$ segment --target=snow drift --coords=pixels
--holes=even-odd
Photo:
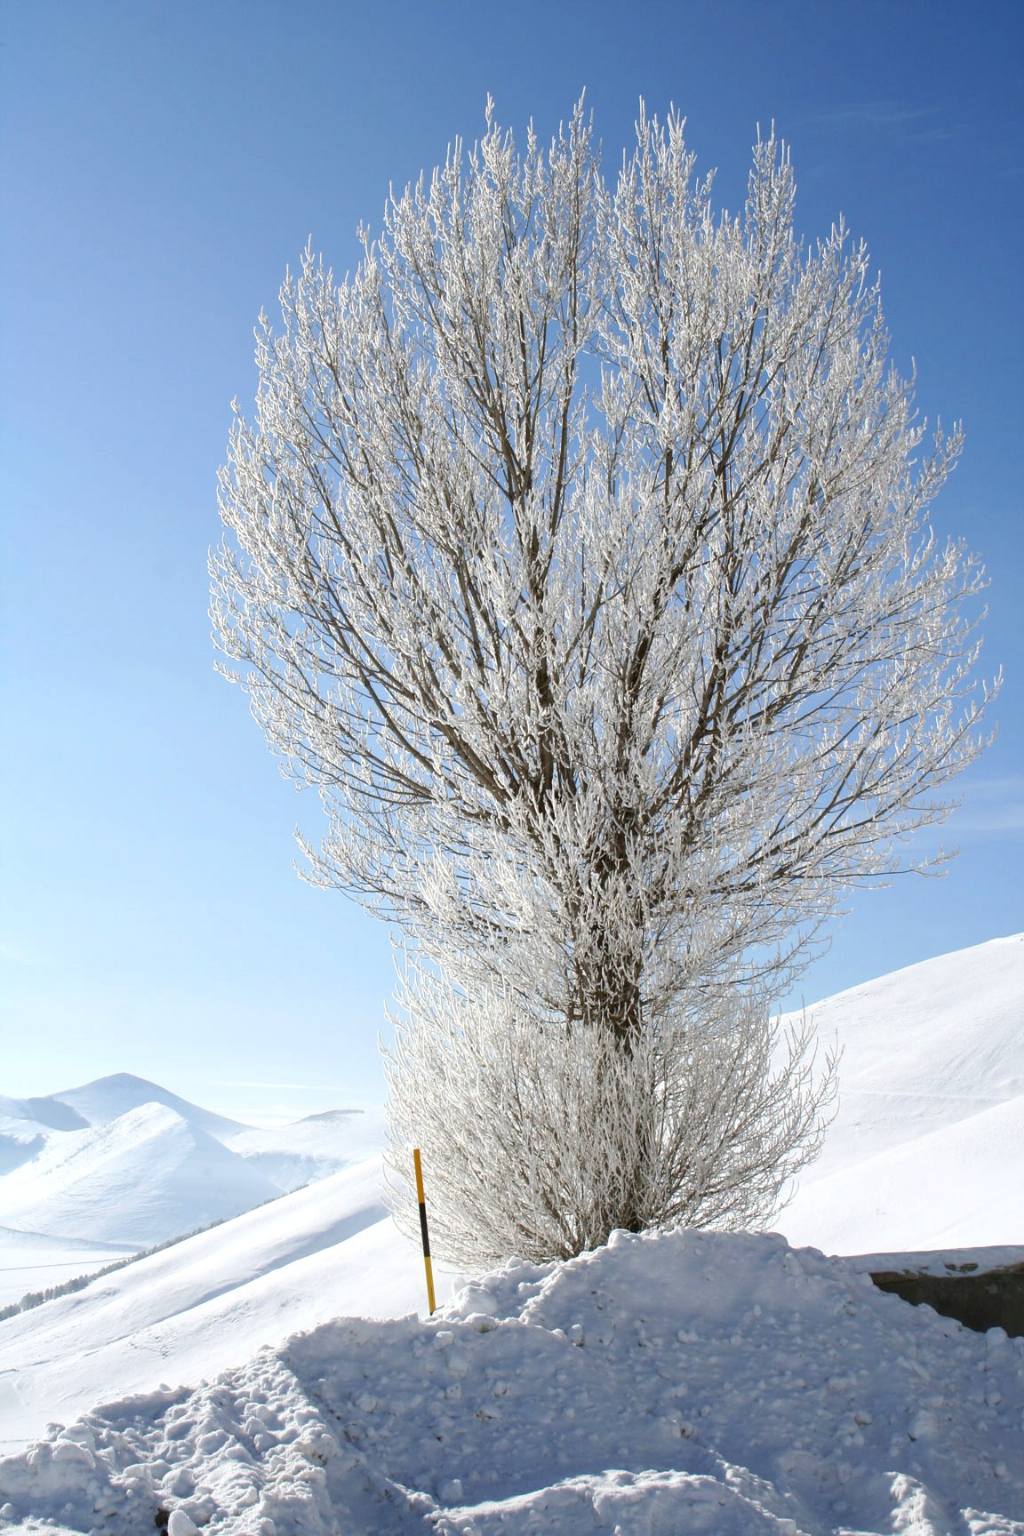
[[[856,1266],[790,1248],[780,1236],[676,1233],[636,1237],[616,1233],[608,1246],[561,1265],[512,1264],[466,1288],[453,1306],[430,1322],[349,1320],[328,1323],[195,1390],[166,1390],[108,1404],[27,1454],[0,1461],[0,1501],[7,1518],[49,1516],[69,1531],[131,1536],[169,1518],[171,1536],[189,1536],[200,1526],[224,1536],[409,1536],[414,1531],[481,1536],[533,1532],[562,1536],[620,1532],[668,1536],[821,1536],[825,1533],[1003,1536],[1024,1532],[1024,1343],[994,1330],[984,1337],[876,1290]]]

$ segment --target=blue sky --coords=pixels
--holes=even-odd
[[[807,1001],[928,956],[1024,928],[1020,864],[1024,826],[1021,460],[1022,7],[996,0],[972,8],[942,0],[823,5],[814,0],[647,3],[328,3],[324,0],[78,0],[5,5],[0,60],[3,161],[2,549],[3,909],[0,930],[0,1093],[47,1092],[112,1071],[134,1071],[230,1113],[297,1114],[381,1096],[376,1043],[392,981],[389,933],[341,895],[311,889],[294,876],[293,826],[316,830],[316,808],[281,779],[239,694],[212,674],[205,557],[219,535],[214,495],[234,395],[253,396],[252,325],[309,235],[338,270],[355,263],[357,223],[377,224],[387,189],[441,160],[450,138],[478,134],[488,91],[503,122],[548,134],[585,86],[610,163],[628,142],[639,96],[658,112],[677,103],[703,168],[718,166],[718,200],[737,206],[757,125],[774,119],[794,150],[800,229],[817,236],[841,210],[878,265],[897,363],[918,362],[922,411],[966,423],[967,453],[935,512],[938,533],[964,535],[991,572],[985,668],[1005,667],[996,744],[961,785],[965,806],[937,840],[962,850],[947,876],[860,895],[790,1002]]]

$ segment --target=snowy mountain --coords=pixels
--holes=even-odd
[[[108,1124],[129,1112],[148,1104],[162,1105],[172,1110],[188,1124],[214,1137],[227,1136],[247,1129],[239,1123],[210,1112],[147,1080],[127,1073],[119,1073],[46,1097],[17,1101],[0,1099],[0,1114],[6,1105],[18,1104],[24,1117],[58,1130],[71,1130]]]
[[[194,1536],[201,1527],[228,1536],[509,1536],[643,1536],[883,1536],[1021,1536],[1024,1519],[1024,1340],[977,1333],[877,1290],[853,1264],[790,1248],[779,1236],[680,1232],[612,1237],[609,1245],[564,1264],[513,1263],[475,1282],[433,1320],[351,1318],[328,1322],[191,1389],[169,1386],[110,1402],[28,1452],[0,1460],[0,1506],[10,1520],[55,1518],[59,1531],[128,1536],[166,1524],[169,1536]],[[217,1366],[221,1313],[206,1330]],[[377,1230],[369,1226],[339,1245],[343,1253]],[[378,1272],[367,1270],[363,1294],[372,1299]],[[292,1312],[280,1325],[309,1320]]]
[[[279,1191],[264,1175],[164,1104],[146,1103],[107,1122],[50,1137],[40,1154],[0,1179],[0,1225],[78,1240],[91,1239],[139,1248],[241,1212],[274,1197]]]
[[[795,1199],[777,1221],[789,1239],[839,1253],[1024,1242],[1024,974],[1024,934],[995,940],[912,966],[831,997],[809,1009],[821,1042],[842,1048],[839,1108],[819,1160],[803,1174]]]
[[[0,1100],[0,1307],[131,1253],[249,1209],[348,1166],[380,1148],[383,1134],[382,1114],[339,1110],[271,1130],[248,1127],[202,1108],[153,1083],[128,1074],[118,1074],[48,1097]]]
[[[14,1099],[0,1096],[0,1128],[30,1126],[36,1129],[55,1130],[74,1130],[83,1128],[89,1123],[70,1106],[63,1103],[55,1097],[39,1097],[23,1099]]]

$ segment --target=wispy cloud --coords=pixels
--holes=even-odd
[[[316,1084],[275,1081],[267,1081],[227,1080],[214,1086],[228,1088],[281,1090],[319,1093],[348,1091],[346,1085],[320,1082]]]
[[[1024,775],[1006,775],[977,779],[965,789],[963,807],[950,818],[949,829],[955,833],[988,833],[1009,834],[1024,832]]]
[[[914,107],[894,100],[866,100],[836,105],[810,115],[806,120],[821,127],[839,129],[858,129],[920,142],[939,142],[953,137],[953,130],[940,119],[938,107]]]
[[[0,961],[17,966],[33,966],[40,963],[39,958],[35,953],[15,942],[0,938]]]

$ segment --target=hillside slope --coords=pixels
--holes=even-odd
[[[42,1150],[48,1138],[48,1132],[39,1122],[29,1121],[19,1117],[0,1115],[0,1177],[29,1160]]]
[[[884,1150],[877,1155],[804,1183],[792,1205],[779,1216],[778,1225],[794,1243],[810,1243],[829,1252],[856,1253],[1024,1244],[1024,1097],[1018,1097]]]
[[[0,1098],[0,1307],[73,1277],[80,1259],[82,1271],[99,1267],[102,1259],[86,1258],[80,1244],[85,1237],[98,1253],[109,1242],[120,1252],[129,1252],[188,1233],[342,1169],[378,1151],[384,1142],[381,1111],[332,1111],[286,1126],[256,1129],[208,1111],[155,1084],[129,1074],[117,1074],[56,1095],[29,1099]]]
[[[39,1292],[86,1275],[121,1259],[130,1257],[136,1250],[132,1245],[111,1244],[93,1240],[53,1239],[47,1235],[0,1226],[0,1255],[4,1261],[0,1268],[0,1309],[19,1302],[27,1292]]]
[[[840,1253],[1024,1242],[1024,1209],[1018,1193],[1024,1185],[1024,934],[995,940],[909,967],[824,1000],[809,1010],[822,1045],[838,1044],[842,1051],[839,1109],[819,1160],[803,1173],[795,1198],[776,1223],[790,1239]]]
[[[290,1192],[313,1179],[323,1177],[380,1152],[386,1139],[383,1110],[336,1110],[323,1112],[283,1126],[264,1128],[247,1128],[220,1138],[232,1151],[260,1170],[281,1190]]]
[[[41,1434],[48,1420],[74,1418],[99,1398],[155,1389],[161,1382],[192,1383],[248,1358],[264,1344],[275,1345],[290,1333],[340,1315],[398,1316],[423,1306],[423,1263],[414,1245],[405,1242],[384,1214],[379,1160],[372,1159],[116,1271],[82,1290],[0,1322],[0,1447],[14,1445]],[[440,1281],[439,1293],[449,1295],[455,1281]]]

